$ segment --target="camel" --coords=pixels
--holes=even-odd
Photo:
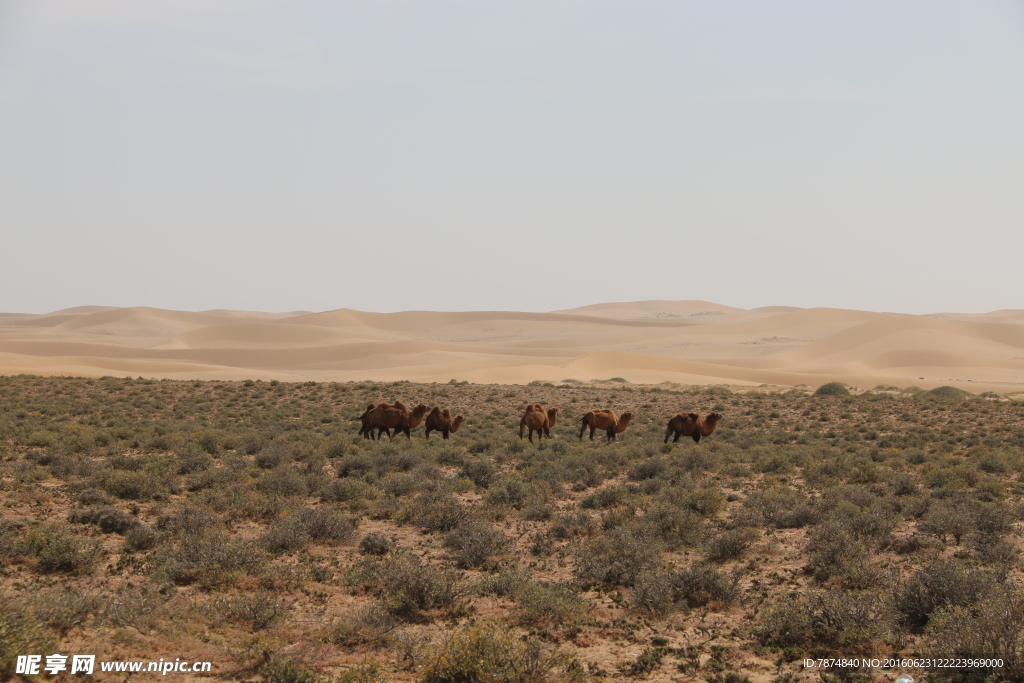
[[[390,405],[385,403],[378,404],[371,413],[369,418],[373,426],[377,428],[377,438],[379,439],[384,432],[394,428],[394,434],[389,432],[389,441],[400,432],[404,432],[407,438],[411,439],[410,430],[420,424],[428,410],[425,405],[419,404],[410,411],[400,400],[396,400],[394,404]]]
[[[674,434],[673,443],[678,442],[680,436],[691,436],[695,443],[699,443],[702,437],[708,437],[713,433],[719,420],[723,417],[720,413],[714,412],[709,413],[706,417],[702,418],[696,413],[681,413],[671,418],[668,424],[664,442],[667,443],[670,435]]]
[[[547,436],[550,438],[550,430],[555,424],[559,408],[549,408],[546,412],[541,404],[537,403],[533,403],[528,405],[520,423],[520,430],[519,435],[522,439],[525,427],[529,430],[529,439],[531,443],[534,431],[538,432],[538,437]]]
[[[618,419],[611,409],[595,409],[586,413],[582,419],[579,438],[581,442],[586,428],[590,427],[590,440],[593,441],[594,433],[598,428],[606,431],[608,443],[616,440],[616,435],[625,431],[633,417],[633,413],[626,411]]]
[[[367,439],[375,439],[374,432],[378,425],[373,422],[373,412],[378,405],[386,406],[386,403],[376,404],[371,402],[360,417],[361,425],[359,435]],[[390,439],[390,430],[388,433]]]
[[[431,431],[440,431],[446,440],[459,429],[465,419],[461,414],[452,418],[450,411],[446,408],[442,410],[439,406],[435,406],[427,416],[425,422],[425,435],[428,440]]]

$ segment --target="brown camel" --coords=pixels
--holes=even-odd
[[[376,429],[377,425],[373,424],[373,412],[378,404],[370,403],[364,412],[359,418],[361,425],[358,435],[368,439],[374,439],[374,429]],[[379,405],[387,405],[383,403]]]
[[[715,430],[717,423],[723,417],[720,413],[712,412],[702,419],[697,413],[681,413],[671,418],[668,424],[664,442],[667,443],[670,435],[674,434],[673,443],[678,442],[680,436],[691,436],[695,443],[699,443],[702,437],[710,436]]]
[[[588,426],[590,430],[590,440],[593,441],[594,433],[598,428],[606,431],[608,443],[616,440],[616,435],[625,431],[633,417],[633,413],[626,411],[618,419],[611,409],[596,409],[590,411],[582,418],[579,438],[582,442],[583,435]]]
[[[520,438],[523,438],[524,428],[529,430],[529,439],[532,443],[533,432],[537,431],[539,437],[544,436],[550,437],[550,430],[555,424],[559,408],[549,408],[546,412],[541,404],[537,403],[533,403],[528,405],[520,423]]]
[[[419,404],[410,411],[400,400],[396,400],[394,404],[389,405],[385,403],[378,404],[371,413],[369,418],[378,431],[377,436],[378,440],[385,431],[394,429],[394,433],[389,433],[389,441],[400,432],[404,432],[411,440],[410,430],[419,425],[428,410],[425,405]]]
[[[448,439],[450,434],[456,433],[464,421],[464,417],[460,414],[452,418],[450,411],[446,408],[442,410],[436,405],[427,416],[425,422],[425,433],[427,440],[432,431],[438,431],[442,433],[444,439]]]

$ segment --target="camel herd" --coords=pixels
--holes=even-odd
[[[390,441],[398,433],[403,433],[411,440],[411,431],[425,420],[425,435],[428,440],[431,432],[440,432],[445,440],[458,430],[465,420],[461,414],[452,417],[449,409],[436,406],[429,410],[425,404],[418,404],[412,410],[398,399],[392,404],[384,402],[369,405],[360,417],[361,427],[358,434],[368,439],[380,439],[383,434],[387,434]],[[691,437],[696,444],[713,433],[722,415],[713,411],[702,418],[697,412],[675,414],[668,422],[664,443],[673,435],[673,444],[682,436]],[[588,427],[591,442],[597,429],[605,431],[608,443],[615,441],[617,435],[625,431],[634,415],[628,411],[618,416],[610,409],[593,409],[582,417],[579,438],[581,442]],[[553,407],[546,409],[539,403],[530,403],[527,407],[520,421],[519,434],[521,439],[526,431],[532,444],[534,435],[551,437],[550,430],[555,424],[559,408]]]

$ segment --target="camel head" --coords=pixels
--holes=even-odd
[[[417,405],[412,409],[411,414],[415,416],[422,416],[426,414],[429,409],[422,403]],[[396,400],[396,404],[398,403]]]
[[[451,423],[450,433],[455,433],[460,428],[464,421],[464,418],[462,414],[455,416]]]
[[[547,416],[552,426],[555,422],[559,408],[554,407],[547,410]]]
[[[619,416],[618,423],[621,425],[627,425],[631,420],[634,417],[632,413],[628,411],[626,411]]]
[[[705,423],[716,424],[721,418],[722,420],[723,415],[717,412],[710,412],[704,419]]]

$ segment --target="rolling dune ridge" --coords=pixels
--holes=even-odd
[[[806,309],[778,306],[745,310],[702,301],[651,301],[601,304],[547,313],[486,311],[374,313],[343,309],[318,313],[267,313],[240,311],[183,312],[150,308],[79,307],[41,315],[0,314],[0,374],[137,375],[161,378],[228,379],[431,381],[466,380],[480,384],[621,378],[638,383],[816,386],[835,379],[863,389],[879,385],[934,387],[948,383],[976,392],[1016,393],[1024,390],[1024,310],[1006,310],[980,314],[945,313],[922,316],[823,308]]]

